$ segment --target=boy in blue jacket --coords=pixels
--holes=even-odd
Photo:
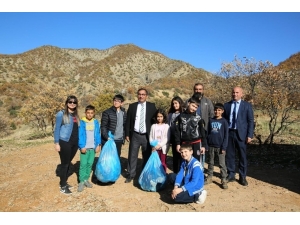
[[[100,125],[98,121],[94,119],[95,113],[95,107],[91,105],[88,105],[85,110],[85,116],[80,120],[79,137],[79,143],[80,157],[79,180],[80,182],[78,186],[78,192],[82,192],[85,187],[92,188],[92,184],[88,181],[92,170],[92,166],[95,158],[95,153],[99,152],[101,147],[100,130]]]
[[[215,117],[209,119],[208,130],[208,135],[207,140],[209,148],[208,151],[209,160],[208,165],[208,175],[205,181],[205,184],[209,184],[212,183],[213,172],[214,168],[214,161],[215,157],[218,157],[221,177],[221,186],[224,190],[228,188],[227,181],[226,176],[227,178],[227,170],[225,162],[225,158],[228,141],[228,134],[229,132],[228,123],[226,119],[222,117],[224,110],[224,106],[220,103],[216,103],[214,107],[214,111]]]
[[[170,182],[173,184],[174,182],[174,189],[172,190],[171,197],[178,203],[188,203],[195,202],[202,205],[205,201],[207,195],[207,191],[203,189],[204,185],[204,177],[202,165],[197,159],[193,157],[193,150],[191,144],[182,144],[180,149],[180,153],[183,161],[181,165],[180,170],[177,175],[173,173],[169,175]]]

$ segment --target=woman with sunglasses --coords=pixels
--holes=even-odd
[[[64,110],[59,111],[56,115],[56,119],[54,133],[54,137],[55,149],[59,154],[61,162],[59,174],[60,180],[60,192],[68,195],[73,193],[69,189],[73,187],[67,183],[68,175],[68,171],[70,167],[71,162],[73,159],[78,149],[78,128],[79,124],[78,105],[78,99],[72,95],[67,97]]]

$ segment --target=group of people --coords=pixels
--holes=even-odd
[[[60,191],[65,194],[71,194],[72,186],[67,183],[69,166],[79,148],[80,152],[80,163],[78,192],[82,191],[86,187],[91,189],[92,185],[89,180],[96,151],[98,153],[107,140],[109,131],[113,134],[119,156],[125,140],[129,142],[126,183],[130,183],[136,177],[138,154],[141,148],[143,162],[142,167],[144,168],[152,152],[157,151],[163,167],[167,173],[166,157],[171,144],[173,159],[173,173],[168,173],[168,180],[174,187],[171,196],[174,201],[183,203],[194,202],[201,204],[205,202],[207,192],[204,188],[205,184],[212,183],[215,157],[219,158],[219,163],[222,189],[228,189],[228,182],[235,182],[235,160],[237,152],[239,159],[239,183],[244,186],[248,185],[246,178],[247,172],[247,163],[246,150],[247,144],[253,139],[254,121],[253,110],[251,104],[242,100],[243,92],[242,87],[233,87],[232,92],[232,100],[224,104],[220,103],[213,105],[211,100],[204,96],[204,85],[197,82],[194,86],[194,94],[185,103],[179,96],[173,97],[168,113],[156,107],[155,103],[147,101],[148,95],[147,89],[141,87],[137,92],[138,101],[130,104],[127,111],[123,108],[124,97],[118,94],[113,97],[113,105],[102,113],[101,123],[94,119],[95,109],[91,104],[85,108],[85,117],[79,119],[77,108],[78,102],[76,96],[68,96],[65,105],[65,109],[57,112],[54,134],[55,149],[59,154],[61,162],[60,179]],[[204,175],[204,167],[205,155],[208,155],[208,165],[207,176]],[[155,140],[159,144],[155,146],[149,144]]]

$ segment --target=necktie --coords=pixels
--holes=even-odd
[[[234,102],[234,107],[232,115],[232,127],[231,125],[232,129],[235,129],[236,123],[236,102]]]
[[[144,125],[145,121],[144,114],[144,104],[141,104],[140,117],[139,127],[140,133],[144,133]]]

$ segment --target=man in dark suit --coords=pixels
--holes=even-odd
[[[248,143],[250,143],[253,137],[254,127],[254,118],[252,106],[251,104],[245,101],[241,100],[243,95],[243,91],[241,87],[234,87],[232,91],[232,100],[224,104],[224,112],[223,117],[228,121],[229,127],[229,132],[228,145],[226,153],[226,163],[228,176],[227,179],[229,183],[235,181],[235,162],[236,150],[239,157],[239,183],[244,186],[249,185],[246,179],[247,169],[247,155],[246,148]]]
[[[128,164],[127,168],[128,176],[125,183],[130,183],[136,175],[136,170],[139,148],[141,147],[142,150],[143,166],[144,167],[151,154],[151,147],[149,141],[149,136],[153,118],[157,109],[156,108],[155,104],[150,102],[146,102],[148,95],[148,91],[144,88],[140,88],[137,92],[138,98],[138,102],[130,104],[127,112],[127,116],[125,132],[126,140],[130,142],[129,147],[128,160]]]

